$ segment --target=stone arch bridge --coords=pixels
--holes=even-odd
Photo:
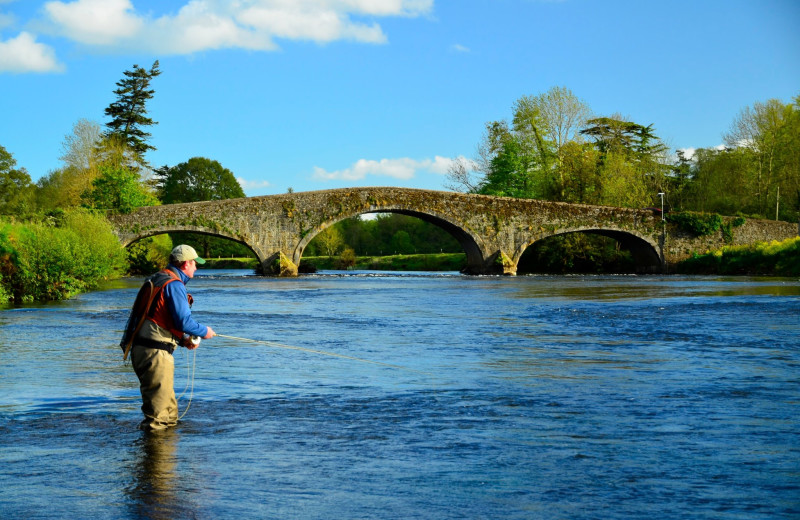
[[[517,265],[524,251],[535,242],[551,236],[577,232],[598,234],[616,239],[622,247],[631,251],[639,272],[648,273],[666,272],[671,264],[684,258],[694,251],[702,252],[729,243],[747,243],[763,240],[783,239],[797,235],[797,225],[784,222],[749,220],[735,229],[726,243],[720,233],[700,238],[686,235],[662,222],[661,216],[652,211],[415,189],[378,187],[341,189],[157,206],[140,208],[129,214],[116,214],[108,216],[122,244],[127,246],[145,237],[170,232],[195,232],[227,238],[246,245],[255,253],[265,273],[295,276],[305,248],[316,235],[338,221],[367,213],[398,213],[413,216],[440,226],[456,238],[466,253],[468,274],[516,274]]]

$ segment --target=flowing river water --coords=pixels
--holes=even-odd
[[[376,519],[623,518],[737,519],[800,518],[800,280],[784,279],[655,276],[481,277],[425,273],[325,273],[286,280],[251,276],[247,272],[205,270],[189,284],[196,318],[222,334],[324,351],[404,367],[400,368],[222,338],[204,341],[196,352],[176,351],[176,385],[181,413],[188,409],[179,426],[162,435],[146,436],[137,430],[140,401],[135,374],[121,359],[118,338],[141,279],[127,279],[69,301],[1,310],[0,315],[0,518],[165,518]]]

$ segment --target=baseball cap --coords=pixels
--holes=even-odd
[[[186,261],[195,260],[199,264],[204,264],[206,261],[198,256],[196,250],[192,247],[188,245],[183,244],[177,246],[172,250],[171,254],[171,258],[178,262],[182,262]]]

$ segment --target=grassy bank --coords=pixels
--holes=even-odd
[[[800,237],[781,242],[761,243],[745,246],[729,246],[720,250],[696,255],[678,264],[675,268],[675,273],[686,274],[761,275],[766,276],[800,276]],[[355,264],[350,268],[358,270],[414,271],[460,271],[465,265],[466,259],[464,253],[426,254],[355,257]],[[335,270],[342,269],[342,261],[340,257],[317,256],[303,258],[301,267],[308,268],[306,272],[315,270]],[[256,269],[257,261],[253,258],[232,258],[230,259],[207,259],[206,268],[221,269],[241,268],[246,269]]]
[[[458,271],[464,267],[466,262],[466,257],[464,253],[443,253],[439,254],[423,254],[376,256],[365,256],[355,257],[355,264],[349,268],[356,270],[418,271]],[[339,270],[343,268],[341,258],[324,256],[303,257],[301,264],[301,270],[311,271],[316,270]],[[214,269],[254,269],[258,266],[255,258],[224,258],[222,259],[206,259],[205,268]]]
[[[257,258],[228,258],[212,259],[206,258],[206,263],[201,267],[208,269],[255,269],[258,265]]]
[[[789,277],[800,276],[800,237],[779,242],[775,241],[767,243],[763,242],[744,246],[731,246],[725,247],[720,250],[695,255],[677,265],[675,270],[681,274],[709,274],[742,275],[784,276]]]
[[[441,253],[437,254],[421,254],[374,256],[355,256],[355,263],[351,268],[355,270],[417,271],[460,271],[466,264],[466,255],[462,253]],[[319,270],[331,270],[342,269],[342,262],[340,258],[336,257],[318,256],[320,257],[303,257],[302,263],[312,266]]]

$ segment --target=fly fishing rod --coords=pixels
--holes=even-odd
[[[404,370],[425,375],[434,375],[427,372],[412,369],[407,367],[365,359],[327,351],[312,349],[284,344],[271,341],[257,340],[221,334],[216,334],[217,337],[230,339],[242,342],[259,344],[275,348],[293,350],[351,360]]]
[[[221,334],[216,334],[217,337],[235,340],[240,342],[261,344],[269,347],[299,351],[351,360],[393,368],[431,376],[431,373],[412,369],[408,367],[364,359],[337,353],[295,346],[269,341],[261,340],[257,340]],[[190,374],[187,374],[187,388],[191,386],[191,390],[188,402],[182,414],[180,415],[179,420],[183,418],[188,411],[192,401],[194,384],[194,373],[197,351],[193,349],[195,354],[192,361]],[[197,347],[200,343],[200,338],[195,336],[190,338],[191,343]],[[182,397],[186,391],[186,387],[182,394],[178,398]]]

